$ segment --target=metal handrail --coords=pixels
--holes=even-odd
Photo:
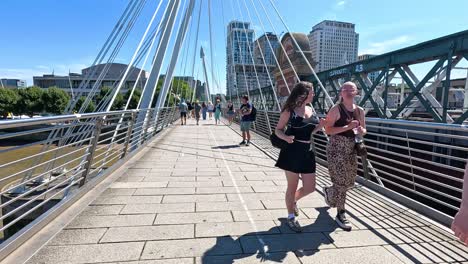
[[[367,174],[377,185],[386,190],[400,194],[409,199],[415,200],[443,216],[436,219],[450,218],[455,214],[460,205],[465,163],[468,156],[468,127],[463,125],[447,124],[400,120],[393,120],[374,118],[366,118],[367,127],[369,131],[366,137],[369,154],[366,160],[370,166],[362,166],[362,159],[358,158],[358,177],[362,178]],[[269,133],[268,127],[274,128],[279,120],[280,112],[276,111],[265,111],[269,116],[268,120],[264,116],[265,112],[258,111],[253,132],[268,139]],[[314,136],[314,148],[318,156],[316,161],[326,166],[326,151],[328,139],[325,135],[319,133]],[[273,153],[273,149],[266,149],[265,151]],[[372,171],[363,171],[368,168]],[[437,138],[438,142],[434,142]]]
[[[3,133],[0,138],[19,143],[0,151],[5,159],[0,159],[0,193],[2,200],[0,207],[3,221],[0,229],[5,235],[4,239],[14,239],[30,231],[29,227],[21,229],[18,234],[12,237],[19,227],[15,225],[26,220],[31,221],[39,216],[38,210],[44,210],[42,206],[51,203],[47,208],[63,205],[57,202],[73,196],[82,188],[89,188],[88,183],[92,179],[105,175],[108,169],[112,166],[126,158],[128,153],[136,152],[150,139],[178,119],[175,107],[166,107],[158,110],[159,114],[157,120],[152,120],[156,110],[152,109],[128,110],[67,115],[29,119],[21,119],[5,121],[0,121],[0,129]],[[140,112],[146,112],[149,119],[138,123],[134,117]],[[61,129],[61,133],[45,139],[47,133],[55,133]],[[22,154],[16,159],[11,160],[19,151],[31,154]],[[44,211],[40,221],[47,218],[48,211]],[[22,178],[28,172],[30,176]],[[48,148],[43,148],[48,143]]]

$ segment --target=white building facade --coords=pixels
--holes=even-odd
[[[308,35],[309,42],[311,49],[313,58],[317,63],[315,70],[318,72],[334,68],[357,61],[359,41],[359,34],[355,32],[355,25],[351,23],[326,20],[314,26]]]

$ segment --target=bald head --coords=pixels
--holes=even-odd
[[[349,90],[347,89],[353,90],[357,90],[357,88],[356,84],[350,81],[346,82],[341,86],[342,91],[343,90]]]

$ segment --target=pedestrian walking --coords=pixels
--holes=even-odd
[[[234,107],[231,101],[228,101],[227,108],[227,112],[226,114],[229,122],[229,126],[232,125],[233,120],[235,115]]]
[[[354,103],[354,99],[358,92],[356,85],[352,82],[345,82],[340,89],[340,98],[337,104],[331,108],[326,117],[326,132],[330,137],[330,141],[327,147],[327,157],[328,167],[332,183],[331,187],[324,187],[325,202],[331,207],[337,207],[336,223],[343,229],[349,231],[352,227],[346,216],[345,206],[346,196],[348,189],[354,186],[357,170],[356,138],[361,138],[366,134],[365,114],[363,109]]]
[[[214,106],[211,101],[209,101],[207,107],[210,121],[212,118],[214,110]]]
[[[202,109],[201,105],[200,105],[198,100],[196,100],[194,104],[194,113],[196,121],[196,125],[199,125],[200,115],[201,107]]]
[[[221,112],[222,108],[221,103],[219,99],[217,99],[216,102],[214,109],[215,124],[218,125],[219,122],[220,124],[220,120]]]
[[[279,121],[275,130],[276,136],[290,144],[282,148],[275,166],[284,169],[287,181],[287,187],[285,197],[285,201],[288,213],[287,220],[288,227],[296,232],[301,232],[303,229],[296,218],[299,214],[297,203],[298,200],[315,191],[316,181],[316,166],[315,155],[311,148],[311,135],[324,127],[326,120],[319,120],[310,104],[314,96],[313,85],[308,82],[298,82],[291,92],[284,105],[281,112]],[[302,179],[302,187],[298,189],[299,179]]]
[[[251,141],[250,128],[254,119],[254,109],[253,105],[249,103],[249,97],[245,94],[241,99],[242,104],[239,110],[239,114],[241,115],[241,120],[240,127],[242,134],[243,141],[238,145],[242,145],[249,146]]]
[[[202,106],[201,104],[202,110],[202,114],[203,120],[206,120],[207,116],[207,106],[205,102],[202,102]]]
[[[179,105],[179,108],[181,120],[181,125],[186,125],[186,123],[188,107],[187,103],[186,103],[183,99]]]

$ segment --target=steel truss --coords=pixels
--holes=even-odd
[[[388,53],[318,73],[318,77],[330,94],[335,97],[334,101],[338,100],[338,91],[341,84],[345,81],[354,81],[362,93],[357,103],[366,109],[370,116],[391,119],[416,119],[421,116],[426,121],[462,124],[468,117],[468,109],[462,108],[449,111],[448,99],[451,86],[451,75],[453,70],[463,59],[468,60],[468,31],[464,31],[446,36]],[[400,92],[402,96],[396,105],[392,105],[393,101],[389,94],[390,83],[397,78],[401,79]],[[317,88],[314,106],[324,114],[327,110],[324,103],[325,98],[322,90]],[[412,67],[425,63],[434,63],[421,80],[417,78]],[[312,75],[306,78],[316,85],[317,81]],[[373,81],[369,78],[371,74],[378,75]]]

